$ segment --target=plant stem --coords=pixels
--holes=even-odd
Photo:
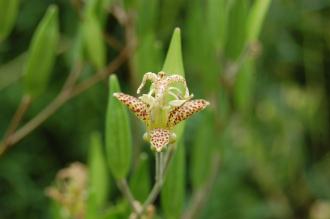
[[[204,185],[193,194],[191,204],[190,202],[189,206],[184,213],[182,217],[182,219],[191,219],[198,218],[198,216],[201,210],[204,206],[212,188],[217,178],[219,172],[220,162],[220,157],[219,153],[215,153],[213,156],[213,161],[210,174]]]
[[[166,175],[167,170],[170,162],[173,156],[174,150],[174,146],[172,143],[170,146],[169,144],[168,151],[167,151],[164,159],[164,152],[156,153],[156,163],[157,165],[157,160],[161,161],[163,161],[159,163],[160,167],[158,175],[159,174],[160,174],[158,178],[156,177],[156,181],[151,191],[146,200],[143,204],[141,210],[136,214],[139,216],[141,216],[149,205],[154,202],[159,193],[161,188],[163,184],[163,180]],[[157,176],[157,166],[156,168],[156,174]]]
[[[160,152],[159,155],[159,161],[160,159],[159,164],[160,164],[159,171],[159,179],[158,179],[161,185],[163,183],[163,179],[164,165],[165,165],[164,160],[164,152]]]
[[[100,81],[104,79],[120,67],[126,60],[128,55],[128,50],[126,46],[125,48],[123,48],[119,55],[108,65],[106,69],[100,72],[95,73],[93,76],[88,79],[84,81],[79,84],[76,84],[73,88],[72,92],[71,97],[73,97],[83,92],[99,82]]]
[[[30,105],[31,101],[31,97],[28,95],[24,95],[21,100],[21,102],[14,115],[6,132],[4,136],[5,141],[7,141],[8,137],[15,131],[19,124],[26,112]]]
[[[7,139],[0,143],[0,156],[4,154],[7,149],[11,147],[17,143],[22,139],[29,134],[44,122],[52,115],[63,105],[68,101],[77,95],[85,91],[105,78],[112,73],[124,63],[127,57],[127,48],[124,48],[120,53],[107,67],[107,68],[99,73],[95,73],[92,77],[78,84],[75,83],[80,71],[83,69],[79,62],[76,67],[72,70],[64,84],[63,88],[56,98],[50,103],[40,112],[33,118],[22,127],[15,132],[10,134]]]
[[[160,176],[159,177],[160,173],[160,157],[159,153],[160,154],[159,152],[155,152],[155,179],[156,183],[158,181]]]
[[[258,45],[255,41],[254,43],[250,43],[246,45],[242,52],[241,52],[239,56],[234,62],[228,63],[227,64],[224,69],[224,72],[223,77],[225,83],[231,87],[232,87],[237,75],[242,67],[246,62],[248,60],[252,58],[257,55],[254,53],[258,53],[259,47],[258,49]],[[222,78],[221,81],[223,81]]]
[[[138,201],[136,201],[130,189],[126,180],[127,179],[121,179],[117,181],[117,183],[119,188],[126,198],[131,206],[131,207],[134,212],[140,212],[139,205]]]

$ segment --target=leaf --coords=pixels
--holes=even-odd
[[[173,159],[169,165],[168,170],[161,193],[161,203],[165,218],[171,219],[180,218],[181,213],[185,200],[185,148],[181,140],[178,144]]]
[[[168,37],[168,35],[173,28],[174,28],[177,23],[177,20],[181,10],[185,5],[185,1],[183,0],[167,0],[165,1],[161,1],[160,9],[159,14],[159,26],[158,24],[159,29],[158,32],[160,32],[160,36],[164,37]]]
[[[246,20],[248,13],[248,1],[244,0],[235,0],[230,6],[229,10],[228,21],[227,37],[226,50],[225,52],[227,57],[234,60],[237,59],[243,50],[245,45],[246,33],[246,26],[247,20]]]
[[[213,136],[213,127],[211,124],[211,119],[209,115],[208,116],[205,111],[202,115],[203,120],[199,126],[203,128],[197,130],[193,143],[191,153],[191,161],[189,169],[191,177],[191,181],[194,192],[203,185],[205,181],[208,177],[210,173],[210,168],[212,160],[213,149],[215,136]]]
[[[103,37],[103,33],[101,23],[93,13],[86,13],[82,27],[84,42],[85,48],[87,52],[88,57],[92,64],[99,70],[103,69],[106,63],[106,52]]]
[[[56,55],[56,51],[58,44],[59,38],[58,15],[58,10],[56,6],[50,5],[44,17],[39,24],[36,31],[33,36],[31,44],[29,49],[27,61],[24,71],[24,78],[25,92],[29,95],[34,98],[38,96],[43,93],[47,86],[53,66],[55,61]]]
[[[179,218],[181,213],[182,208],[184,203],[185,189],[185,150],[182,139],[183,135],[184,127],[184,122],[182,122],[176,126],[174,130],[177,136],[176,150],[174,154],[171,162],[169,166],[168,170],[161,193],[161,201],[165,216],[165,218]],[[184,71],[182,55],[181,44],[181,36],[180,29],[176,28],[174,31],[163,67],[162,71],[163,71],[169,74],[176,74],[180,75],[184,77]],[[183,91],[184,93],[184,87],[177,87]]]
[[[165,60],[162,70],[168,74],[176,74],[180,75],[185,76],[183,62],[182,56],[181,41],[181,35],[180,30],[179,28],[175,28],[172,37],[167,54]],[[176,126],[174,130],[176,134],[178,141],[179,141],[183,134],[184,128],[184,122],[182,122]],[[183,94],[185,91],[184,87],[178,86],[179,90],[180,88]]]
[[[0,0],[0,43],[9,35],[14,26],[17,15],[18,9],[19,9],[20,1],[18,0]]]
[[[22,77],[22,73],[23,73],[22,69],[22,65],[25,63],[26,59],[26,53],[23,53],[6,63],[0,66],[0,90],[4,89],[5,88],[16,81],[20,78]]]
[[[137,16],[137,34],[139,38],[143,37],[143,39],[145,35],[154,34],[155,34],[155,30],[157,23],[158,18],[159,16],[158,12],[159,6],[159,0],[155,0],[151,1],[147,0],[139,0],[138,3],[137,8],[139,16]]]
[[[255,0],[248,17],[247,24],[247,42],[255,41],[258,39],[262,25],[269,7],[271,2],[271,0]]]
[[[235,88],[234,99],[237,106],[240,111],[241,112],[246,114],[250,112],[249,109],[252,109],[252,100],[255,82],[255,74],[253,74],[255,70],[255,62],[252,60],[248,60],[242,67],[242,68],[237,76],[237,78],[235,82]]]
[[[150,183],[151,183],[149,168],[149,160],[147,154],[143,153],[140,156],[139,162],[134,173],[133,174],[130,180],[130,187],[135,198],[139,201],[143,202],[147,197],[149,193],[151,187]]]
[[[178,74],[184,76],[185,76],[183,62],[182,56],[181,41],[181,33],[179,28],[175,28],[172,37],[167,54],[165,60],[162,70],[167,73],[170,74]]]
[[[117,205],[112,205],[111,207],[104,211],[103,215],[100,217],[97,218],[104,219],[117,219],[128,218],[131,210],[126,199],[121,199],[115,204]]]
[[[104,26],[106,19],[105,21],[107,14],[107,9],[110,8],[111,4],[115,1],[111,0],[87,0],[86,3],[84,10],[85,16],[87,16],[87,14],[91,14],[95,16],[100,23]]]
[[[255,81],[255,76],[253,73],[255,70],[255,60],[247,60],[245,64],[243,65],[242,69],[238,75],[235,84],[235,100],[237,105],[241,112],[247,113],[252,106],[252,99]],[[251,11],[248,16],[246,24],[246,41],[247,47],[252,42],[257,40],[259,36],[262,24],[271,2],[270,0],[256,0],[253,5]]]
[[[89,154],[89,188],[90,194],[94,196],[95,203],[97,208],[100,209],[105,205],[109,191],[110,185],[108,171],[105,156],[104,150],[102,142],[100,133],[94,131],[91,135]]]
[[[131,163],[132,149],[132,144],[130,126],[127,109],[123,104],[112,95],[115,93],[120,91],[120,87],[116,75],[111,75],[109,79],[109,84],[110,88],[108,100],[108,104],[106,118],[106,146],[107,158],[110,169],[113,175],[117,180],[122,179],[126,177],[129,171]]]
[[[228,9],[227,5],[228,5],[226,0],[208,0],[206,17],[207,15],[208,32],[209,32],[208,36],[211,42],[210,42],[216,51],[221,50],[225,49],[223,48],[226,42],[226,34],[228,15]]]

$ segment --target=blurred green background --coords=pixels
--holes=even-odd
[[[211,102],[209,109],[188,120],[185,132],[185,198],[182,207],[187,207],[192,196],[207,181],[213,165],[212,155],[220,153],[220,167],[216,168],[217,173],[197,218],[217,219],[224,218],[293,218],[330,219],[330,139],[329,135],[330,33],[330,0],[273,0],[263,14],[254,7],[257,0],[130,0],[123,1],[107,0],[20,0],[18,4],[17,16],[13,18],[12,30],[5,36],[0,38],[0,132],[3,136],[25,92],[22,79],[30,43],[37,26],[51,4],[58,5],[60,38],[56,50],[56,58],[47,87],[38,98],[34,99],[22,121],[22,126],[36,115],[59,93],[68,74],[78,60],[84,64],[79,81],[83,81],[96,74],[97,69],[102,69],[116,57],[122,48],[128,46],[128,55],[123,64],[115,70],[124,92],[134,95],[145,71],[159,72],[161,68],[174,27],[181,27],[183,57],[186,77],[190,91],[198,98],[204,98]],[[0,157],[0,218],[52,218],[51,203],[45,192],[45,188],[53,183],[57,171],[76,161],[87,163],[91,132],[97,131],[104,133],[108,86],[104,80],[66,103],[42,125],[24,138]],[[139,152],[145,151],[152,162],[153,157],[147,144],[142,142],[143,127],[132,115],[133,151],[133,173],[139,158]],[[87,24],[89,13],[93,13],[102,32],[97,36],[97,29],[89,28]],[[121,196],[113,183],[112,194],[107,201],[111,206]],[[123,22],[114,8],[120,8],[129,19]],[[149,162],[150,176],[153,176],[153,163]],[[2,15],[9,10],[0,5]],[[44,62],[43,57],[39,57],[39,63]],[[44,50],[49,49],[46,42]],[[157,199],[156,206],[161,204]]]

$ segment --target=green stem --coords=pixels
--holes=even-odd
[[[117,183],[119,188],[126,198],[131,206],[131,207],[135,213],[140,211],[139,206],[139,204],[135,199],[130,189],[126,180],[127,179],[120,179],[122,180],[118,180]]]
[[[159,152],[156,152],[155,155],[155,167],[156,165],[155,170],[155,181],[157,182],[159,180],[160,176],[160,157]]]
[[[172,159],[174,151],[174,146],[173,144],[169,145],[169,146],[165,156],[164,157],[164,152],[156,153],[155,157],[156,161],[156,181],[149,195],[143,205],[141,209],[137,214],[138,218],[142,215],[148,206],[154,202],[160,191],[163,184],[163,180],[166,175],[167,170],[171,159]]]
[[[160,166],[159,167],[159,173],[160,171],[159,175],[159,179],[158,180],[160,183],[161,184],[163,183],[163,179],[164,165],[165,165],[164,160],[164,152],[160,152],[159,155],[159,160],[160,158],[159,162]]]

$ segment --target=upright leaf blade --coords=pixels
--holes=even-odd
[[[256,41],[259,36],[262,25],[267,12],[271,2],[271,0],[256,0],[253,5],[250,13],[249,14],[248,20],[247,23],[247,42]]]
[[[4,40],[10,33],[14,26],[18,11],[20,3],[20,0],[0,0],[0,42]]]
[[[232,3],[229,7],[227,29],[226,52],[225,50],[226,56],[226,57],[233,60],[237,59],[243,50],[245,45],[246,33],[246,25],[247,21],[246,19],[248,15],[248,1],[244,0],[236,0],[232,2]]]
[[[184,201],[185,191],[185,150],[182,139],[184,128],[184,122],[182,122],[175,127],[175,132],[177,136],[177,143],[176,150],[174,154],[173,159],[169,165],[168,171],[165,179],[161,194],[161,201],[163,209],[165,214],[165,218],[179,218],[180,216]],[[174,31],[167,54],[163,67],[163,71],[169,74],[178,74],[184,76],[184,71],[182,55],[181,44],[181,36],[180,29],[177,27]],[[177,88],[182,89],[182,86]]]
[[[246,61],[237,77],[235,84],[235,100],[238,107],[242,112],[248,112],[251,107],[253,89],[255,82],[255,75],[253,75],[255,68],[255,61],[250,59]],[[245,44],[248,46],[259,38],[260,31],[267,12],[271,2],[271,0],[255,0],[251,10],[248,15],[248,18],[246,24],[246,40]]]
[[[185,148],[182,141],[177,145],[177,149],[175,152],[173,159],[169,165],[168,171],[165,179],[163,187],[161,193],[161,202],[164,214],[165,214],[165,218],[171,219],[180,218],[185,200]]]
[[[89,185],[90,195],[94,196],[94,200],[97,208],[99,209],[104,207],[106,201],[110,186],[107,166],[105,156],[104,150],[102,142],[100,133],[94,132],[91,136],[90,144],[89,157],[89,177],[90,181]]]
[[[89,59],[94,66],[99,70],[100,70],[105,66],[106,60],[106,52],[103,37],[102,27],[101,23],[93,13],[86,13],[84,23],[83,21],[82,28],[84,38],[85,46],[87,53]]]
[[[185,76],[183,62],[182,54],[181,41],[181,33],[179,28],[176,28],[174,31],[165,60],[162,70],[168,74],[176,74],[180,75]],[[180,124],[176,126],[174,130],[177,136],[178,142],[182,136],[184,129],[184,122],[181,122]],[[177,87],[183,92],[184,92],[184,88],[179,86]]]
[[[208,178],[210,173],[210,168],[212,160],[213,148],[214,141],[212,140],[215,138],[212,134],[213,130],[213,126],[210,125],[211,115],[207,115],[205,111],[203,114],[203,122],[198,126],[202,127],[196,134],[195,139],[192,146],[191,157],[191,164],[189,169],[191,177],[192,186],[194,191],[203,186],[205,182]]]
[[[143,153],[140,156],[139,162],[137,167],[130,180],[130,187],[135,198],[139,201],[143,202],[147,197],[149,193],[151,185],[150,186],[151,179],[150,181],[149,166],[149,160],[147,154]]]
[[[109,93],[106,120],[106,142],[107,156],[110,169],[113,175],[117,180],[122,179],[126,177],[129,171],[131,162],[132,150],[132,144],[130,126],[127,109],[112,95],[116,92],[120,92],[120,87],[116,75],[111,75],[109,79],[109,83],[110,89]]]
[[[44,17],[41,21],[33,37],[29,50],[27,61],[25,68],[24,75],[24,81],[25,89],[26,93],[34,98],[38,96],[46,89],[55,60],[59,37],[58,16],[58,10],[56,6],[52,5],[48,9]]]
[[[170,74],[178,74],[183,76],[185,75],[184,70],[182,55],[181,40],[181,33],[179,28],[175,28],[170,44],[165,60],[162,70],[167,73]]]

